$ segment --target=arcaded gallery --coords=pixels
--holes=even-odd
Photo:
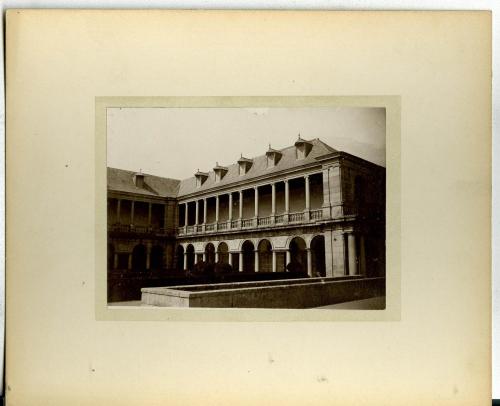
[[[293,273],[305,278],[356,275],[371,277],[385,275],[385,168],[344,152],[338,151],[318,139],[305,140],[299,137],[292,146],[277,150],[269,145],[265,153],[257,157],[236,156],[233,163],[226,166],[216,163],[210,171],[193,170],[194,175],[183,181],[108,167],[108,299],[112,301],[127,298],[119,290],[132,280],[140,287],[164,284],[168,278],[179,278],[193,270],[200,264],[222,264],[232,272],[253,277]],[[221,161],[231,158],[222,156]]]

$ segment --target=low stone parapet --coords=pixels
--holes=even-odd
[[[381,277],[373,278],[365,278],[358,276],[351,276],[347,277],[325,278],[315,278],[233,283],[147,288],[142,288],[142,303],[147,305],[169,307],[241,308],[310,308],[385,295],[385,278]]]

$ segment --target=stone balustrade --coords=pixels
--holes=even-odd
[[[310,213],[310,219],[313,220],[321,220],[323,216],[323,210],[321,209],[317,210],[312,210]]]
[[[258,218],[258,225],[261,226],[267,226],[272,224],[272,216],[268,216],[264,217]]]
[[[108,226],[109,231],[114,232],[128,233],[157,234],[164,234],[166,229],[162,228],[153,226],[148,226],[129,224],[112,224]]]
[[[311,220],[309,214],[311,210],[318,212],[318,208],[312,209],[311,204],[311,194],[310,177],[317,176],[325,177],[322,172],[314,172],[306,174],[272,181],[271,182],[230,191],[217,192],[209,196],[205,196],[179,203],[183,210],[179,212],[179,226],[184,229],[184,233],[223,231],[238,228],[253,228],[269,226],[278,224],[298,223]],[[289,183],[297,179],[303,179],[303,192],[299,191],[299,195],[303,196],[304,212],[290,213],[291,204],[290,187]],[[270,215],[260,216],[259,209],[261,197],[259,189],[265,187],[270,187],[271,191],[270,196]],[[245,201],[253,206],[251,210],[255,213],[253,218],[243,218],[244,192],[248,190],[253,190],[253,198]],[[284,197],[282,201],[284,214],[275,214],[278,210],[277,199],[277,183],[283,183],[282,193]],[[209,220],[207,206],[209,199],[215,199],[215,204]],[[228,211],[223,216],[228,220],[220,221],[222,210]],[[321,200],[325,202],[325,192],[322,190]],[[200,231],[196,226],[205,225],[205,229]],[[321,219],[321,214],[316,213],[314,219]],[[233,201],[233,195],[239,196],[238,201]],[[246,216],[248,217],[248,207]]]
[[[240,230],[245,230],[245,231],[268,227],[285,226],[291,224],[295,225],[304,224],[313,224],[319,221],[323,220],[323,209],[291,213],[287,213],[260,217],[227,221],[223,221],[216,223],[210,223],[201,225],[182,227],[177,227],[177,234],[180,236],[190,235],[209,234]]]
[[[303,222],[304,220],[304,212],[299,212],[297,213],[290,213],[289,216],[289,221],[290,223],[294,223]]]

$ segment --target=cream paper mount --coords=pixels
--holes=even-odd
[[[162,11],[158,10],[8,10],[6,20],[7,133],[6,152],[6,384],[8,405],[91,405],[184,404],[395,405],[405,404],[474,405],[491,403],[491,12]],[[393,118],[399,139],[387,143],[387,159],[401,164],[387,185],[401,192],[389,217],[400,211],[400,229],[388,229],[388,249],[401,245],[389,270],[396,278],[387,291],[400,292],[391,321],[370,321],[324,322],[305,321],[301,311],[280,311],[258,323],[251,311],[227,311],[225,317],[242,320],[236,323],[223,322],[217,312],[187,310],[171,316],[184,322],[168,322],[164,309],[105,309],[103,285],[105,238],[105,138],[96,136],[107,104],[122,105],[129,98],[157,103],[201,96],[270,97],[265,104],[291,96],[315,102],[318,95],[340,97],[341,104],[365,95],[387,104],[389,125]],[[316,321],[330,313],[311,310]],[[400,101],[401,118],[394,114]]]

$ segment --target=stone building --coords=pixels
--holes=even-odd
[[[232,165],[224,166],[217,163],[211,171],[203,172],[198,170],[193,177],[181,181],[108,168],[108,222],[109,232],[108,265],[110,270],[134,270],[163,269],[165,273],[192,269],[198,261],[229,263],[236,272],[284,272],[292,268],[306,272],[310,276],[385,275],[385,168],[341,151],[337,151],[318,139],[304,140],[299,137],[293,146],[278,150],[269,147],[265,154],[254,158],[239,157]]]
[[[140,271],[153,270],[157,271],[167,268],[172,268],[176,234],[176,218],[177,202],[176,198],[179,184],[178,180],[169,179],[118,169],[108,168],[107,173],[108,195],[107,217],[108,235],[108,271],[119,270],[129,270]]]

